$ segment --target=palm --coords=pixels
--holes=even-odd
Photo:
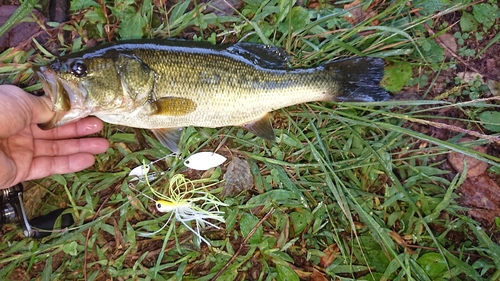
[[[34,143],[33,139],[32,128],[28,127],[19,132],[19,133],[5,139],[0,144],[0,166],[3,167],[0,178],[0,186],[8,185],[14,182],[19,182],[23,179],[27,179],[33,162],[34,152]]]

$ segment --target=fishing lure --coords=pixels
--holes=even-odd
[[[170,179],[167,189],[167,195],[154,190],[148,183],[149,188],[156,199],[135,188],[133,184],[129,183],[129,188],[139,193],[155,203],[156,209],[161,213],[165,213],[172,212],[165,224],[159,229],[150,233],[139,232],[140,236],[148,237],[155,235],[164,229],[171,222],[172,218],[181,223],[196,236],[199,240],[204,242],[208,245],[210,245],[209,241],[200,235],[200,229],[210,226],[215,228],[220,229],[216,224],[209,221],[210,220],[225,223],[223,216],[224,212],[219,209],[222,206],[228,206],[205,189],[216,184],[214,183],[196,188],[196,184],[207,182],[207,179],[197,180],[192,181],[186,178],[181,174],[176,174]],[[195,227],[190,226],[191,222],[194,222]]]

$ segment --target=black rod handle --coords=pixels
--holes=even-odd
[[[55,226],[57,220],[61,215],[60,225],[61,228],[65,228],[70,226],[74,224],[74,220],[72,215],[68,213],[60,215],[67,209],[57,209],[45,215],[34,218],[29,223],[32,227],[32,232],[31,237],[36,238],[42,238],[50,235]]]

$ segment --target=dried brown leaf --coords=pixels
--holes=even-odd
[[[462,204],[471,207],[489,210],[496,210],[500,211],[500,188],[497,183],[493,180],[486,174],[482,174],[481,176],[466,179],[460,187],[459,191],[461,195]]]
[[[312,274],[310,275],[309,280],[310,281],[327,281],[330,279],[327,279],[323,273],[315,269],[314,269]]]
[[[339,247],[335,244],[333,244],[327,247],[323,252],[325,255],[321,257],[319,264],[321,267],[326,268],[331,265],[336,258],[336,257],[340,252]]]
[[[467,173],[467,178],[475,177],[480,175],[484,173],[488,168],[488,164],[485,162],[457,152],[451,152],[448,156],[448,160],[453,168],[459,173],[463,172],[464,168],[464,162],[466,163]],[[477,146],[472,149],[482,153],[486,153],[486,148],[482,146]],[[466,142],[471,141],[471,139],[463,138],[458,142]]]
[[[456,53],[458,49],[458,45],[456,41],[456,39],[453,34],[445,33],[438,37],[442,43],[448,47],[452,52]],[[445,50],[445,56],[449,58],[453,55],[447,50]]]
[[[222,193],[223,197],[236,195],[243,191],[251,189],[253,185],[253,177],[250,171],[250,168],[246,160],[242,160],[236,157],[235,156],[229,165],[228,165],[226,173],[224,175],[225,184]]]
[[[39,25],[35,22],[20,22],[13,27],[0,38],[0,48],[16,47],[22,43],[29,43],[31,42],[30,38],[42,30]],[[0,25],[3,25],[16,10],[17,10],[18,6],[14,5],[0,5]],[[38,18],[43,18],[42,14],[35,10],[33,10],[33,15]]]
[[[363,11],[362,7],[361,2],[360,0],[356,0],[352,2],[352,3],[344,5],[344,10],[349,10],[350,14],[350,15],[344,17],[344,19],[352,24],[353,26],[358,24],[366,20],[375,16],[376,16],[376,12],[370,9],[370,7],[365,11]],[[376,25],[377,25],[379,21],[375,21],[371,24]]]

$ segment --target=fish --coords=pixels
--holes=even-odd
[[[174,152],[178,152],[183,128],[188,126],[209,127],[241,126],[263,139],[273,142],[277,139],[270,120],[270,112],[293,105],[314,101],[359,102],[386,101],[391,95],[379,85],[384,73],[384,59],[371,57],[354,57],[330,61],[315,67],[305,68],[294,68],[289,66],[289,57],[284,50],[270,45],[242,42],[230,45],[212,45],[207,43],[176,40],[143,39],[115,42],[60,57],[46,65],[33,67],[43,86],[44,94],[50,96],[55,114],[52,120],[38,126],[46,130],[93,115],[108,123],[151,130],[161,143]]]

